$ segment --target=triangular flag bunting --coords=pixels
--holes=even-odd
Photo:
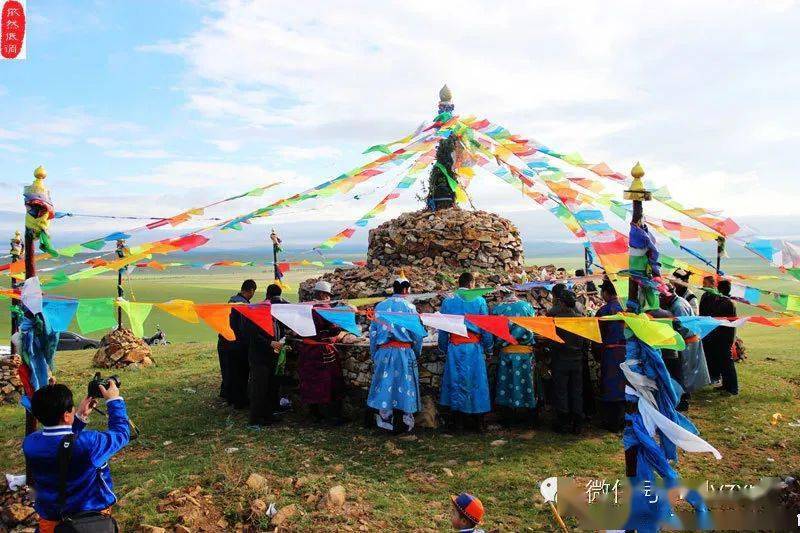
[[[315,309],[316,312],[326,320],[355,335],[360,336],[362,333],[360,328],[355,321],[355,312],[351,310],[339,309]]]
[[[510,321],[539,335],[557,342],[561,343],[565,342],[558,335],[556,329],[554,319],[550,317],[510,317]]]
[[[235,334],[230,326],[230,316],[232,304],[195,304],[195,310],[198,316],[212,328],[216,331],[224,338],[230,341],[236,340]]]
[[[196,311],[194,301],[177,299],[161,303],[156,303],[156,307],[184,321],[192,323],[199,323],[199,318]]]
[[[130,302],[121,298],[116,301],[117,303],[126,314],[130,322],[131,330],[137,337],[141,338],[144,334],[144,330],[143,326],[145,321],[152,310],[153,304],[149,303]]]
[[[305,304],[277,304],[272,306],[271,311],[274,318],[278,320],[300,336],[307,337],[312,336],[316,334],[316,328],[314,324],[312,313],[312,306]]]
[[[598,343],[602,342],[598,321],[594,318],[578,317],[555,317],[555,326],[564,330],[588,339]]]
[[[375,317],[378,321],[382,320],[396,326],[405,328],[417,334],[418,336],[423,337],[427,336],[427,332],[420,321],[419,315],[411,313],[377,312]]]
[[[442,314],[438,313],[422,313],[419,315],[422,323],[427,326],[443,331],[464,337],[468,335],[463,316],[459,315]]]
[[[45,299],[43,302],[43,315],[47,324],[51,330],[58,332],[67,331],[76,313],[79,304],[79,300]]]
[[[274,325],[272,319],[271,308],[271,304],[255,304],[253,305],[241,306],[237,307],[237,311],[250,320],[271,336],[275,336]]]
[[[114,327],[117,323],[114,311],[114,299],[110,298],[96,298],[92,299],[80,299],[77,311],[77,321],[80,331],[85,333],[97,331]]]
[[[508,318],[504,316],[490,315],[479,315],[467,314],[465,316],[467,320],[476,326],[512,344],[518,344],[517,340],[510,334],[508,324]]]

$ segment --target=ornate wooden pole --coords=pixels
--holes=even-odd
[[[53,217],[53,208],[48,191],[44,184],[44,180],[47,176],[46,171],[41,165],[34,170],[34,180],[32,184],[24,188],[24,202],[26,213],[24,245],[25,275],[26,280],[36,276],[35,240],[41,240],[43,248],[50,249],[49,239],[46,232],[49,222]],[[30,412],[26,410],[26,435],[36,431],[36,420]]]
[[[123,298],[124,292],[122,281],[123,273],[128,267],[124,267],[119,269],[118,270],[117,294],[119,298]],[[123,258],[126,254],[125,239],[118,239],[116,242],[116,253],[119,258]],[[122,309],[119,305],[117,308],[117,329],[122,329]]]
[[[280,270],[278,264],[278,252],[282,250],[280,246],[282,241],[273,228],[270,234],[270,238],[272,243],[273,249],[274,278],[275,281],[279,281],[282,279],[283,275]]]
[[[651,200],[652,196],[651,192],[646,190],[641,179],[645,173],[638,161],[631,170],[631,174],[634,179],[631,184],[630,189],[624,191],[624,199],[633,201],[633,210],[631,226],[641,226],[644,216],[643,209],[643,202]],[[629,277],[628,298],[626,305],[627,311],[641,312],[639,302],[639,287],[637,282],[632,277]],[[633,446],[625,450],[625,455],[626,477],[632,477],[636,476],[638,447]]]
[[[717,245],[716,268],[716,273],[718,277],[722,274],[721,269],[721,259],[725,252],[725,248],[726,240],[724,236],[720,236],[716,238]]]
[[[24,251],[24,244],[20,232],[16,230],[15,234],[10,241],[10,245],[11,263],[17,263],[21,258]],[[20,303],[18,299],[12,299],[11,302],[12,306],[11,319],[11,335],[13,336],[19,330],[19,324],[17,316],[13,311],[13,308],[18,307]],[[12,290],[17,288],[18,284],[16,279],[12,273],[11,282],[11,286]],[[10,345],[11,355],[16,354],[17,352],[15,344],[11,341]]]
[[[438,209],[448,208],[456,206],[455,197],[455,190],[452,181],[456,179],[453,167],[456,140],[454,134],[440,140],[436,152],[436,162],[431,171],[428,184],[428,194],[426,200],[428,209],[434,211]],[[452,101],[452,93],[445,84],[439,92],[439,100],[437,121],[445,122],[450,119],[454,108]]]

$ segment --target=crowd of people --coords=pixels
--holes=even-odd
[[[437,347],[445,356],[438,403],[447,429],[484,431],[486,414],[494,410],[500,424],[537,426],[543,409],[551,411],[554,431],[580,434],[587,420],[595,417],[601,426],[613,432],[623,428],[625,405],[625,334],[623,321],[600,321],[601,343],[593,342],[574,333],[556,327],[559,343],[512,322],[508,328],[516,343],[497,337],[467,319],[465,335],[438,330]],[[250,426],[259,427],[278,422],[286,404],[284,367],[288,348],[296,353],[299,398],[313,420],[338,425],[344,422],[342,407],[345,384],[337,345],[352,335],[316,312],[311,313],[317,333],[309,337],[297,336],[274,319],[274,335],[234,309],[229,323],[237,338],[231,342],[220,336],[218,346],[222,381],[220,395],[236,409],[250,408]],[[392,281],[392,295],[376,305],[369,327],[369,345],[374,369],[366,403],[378,427],[396,434],[414,431],[415,414],[421,409],[418,361],[427,332],[416,320],[380,320],[382,312],[399,316],[416,313],[409,280],[401,275]],[[552,317],[610,316],[624,311],[612,282],[605,278],[599,288],[591,281],[572,287],[560,282],[553,285],[547,305],[542,305],[541,288],[529,295],[506,288],[499,289],[504,297],[490,310],[485,298],[459,290],[444,298],[439,311],[444,315],[498,315],[529,318],[541,314]],[[734,362],[738,345],[734,327],[718,327],[702,339],[677,321],[672,324],[685,342],[684,350],[662,350],[665,366],[682,392],[678,410],[687,410],[693,393],[717,381],[727,394],[739,394]],[[707,289],[699,300],[687,284],[689,273],[677,269],[661,294],[660,308],[647,311],[654,319],[690,316],[736,317],[736,309],[729,296],[731,283],[711,277],[703,281]],[[314,287],[314,310],[332,308],[332,286],[321,280]],[[229,302],[252,303],[256,290],[256,282],[247,279]],[[275,305],[284,304],[278,284],[270,284],[265,299]],[[475,288],[474,276],[466,271],[458,278],[458,290]],[[603,303],[594,313],[586,309],[598,294]]]
[[[501,424],[536,425],[543,406],[550,407],[555,431],[580,433],[586,419],[600,413],[601,425],[614,432],[623,429],[625,408],[625,337],[623,321],[600,321],[601,342],[597,343],[556,327],[561,343],[537,335],[515,323],[508,329],[516,343],[495,336],[467,320],[465,335],[438,331],[437,345],[446,356],[439,401],[449,429],[482,431],[485,414],[495,409]],[[131,438],[126,406],[113,379],[97,387],[108,412],[108,428],[104,432],[84,429],[98,400],[87,396],[76,409],[71,391],[62,384],[50,384],[37,390],[31,400],[31,411],[44,428],[25,437],[23,449],[35,492],[40,532],[60,531],[65,523],[92,531],[117,531],[110,509],[116,503],[108,462]],[[229,320],[236,340],[219,339],[218,347],[222,379],[220,395],[236,409],[250,408],[250,425],[258,428],[278,421],[284,400],[286,352],[289,345],[296,352],[300,399],[314,419],[335,425],[343,422],[342,403],[345,387],[337,346],[348,333],[312,310],[316,333],[309,337],[298,337],[276,320],[269,329],[234,310]],[[373,361],[373,374],[367,402],[378,428],[397,434],[412,431],[420,404],[418,361],[427,331],[415,320],[381,320],[382,312],[411,317],[417,310],[409,297],[412,285],[401,275],[392,282],[393,295],[377,304],[370,318],[369,343]],[[672,323],[686,343],[681,351],[661,350],[666,368],[682,391],[679,409],[686,409],[692,393],[718,380],[726,394],[739,393],[734,361],[741,349],[733,327],[718,327],[702,339],[676,321]],[[687,288],[688,273],[677,270],[660,299],[660,308],[647,311],[656,319],[700,315],[730,318],[737,316],[727,280],[705,279],[705,293],[699,299]],[[490,310],[484,298],[460,290],[443,299],[440,310],[443,315],[499,315],[513,317],[534,317],[538,310],[513,290],[503,289],[503,298]],[[458,531],[478,531],[485,512],[479,499],[468,493],[452,497],[452,526]],[[565,282],[552,286],[552,302],[544,313],[552,317],[586,317],[585,306]],[[623,310],[613,284],[606,278],[598,289],[586,283],[583,292],[598,291],[604,303],[594,316],[611,316]],[[331,309],[332,287],[322,280],[315,285],[313,310]],[[253,280],[246,280],[231,302],[251,303],[258,287]],[[273,284],[266,289],[266,300],[273,305],[284,305],[280,286]],[[476,283],[471,273],[463,273],[457,282],[460,289],[473,289]],[[599,389],[596,394],[589,359],[599,362]],[[495,370],[490,381],[487,360],[493,360]]]

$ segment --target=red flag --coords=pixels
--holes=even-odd
[[[168,244],[174,246],[181,248],[185,252],[197,247],[203,245],[209,241],[207,237],[197,234],[190,234],[185,236],[167,241]]]
[[[265,331],[265,332],[274,337],[274,326],[271,314],[271,305],[267,304],[253,304],[255,305],[239,306],[235,309],[240,313]]]
[[[478,315],[468,314],[464,317],[474,325],[512,344],[518,344],[517,340],[510,334],[508,324],[508,318],[504,316],[484,315]]]
[[[34,392],[33,387],[30,380],[30,371],[26,363],[23,361],[17,369],[18,375],[22,383],[25,394],[30,400],[33,396]]]

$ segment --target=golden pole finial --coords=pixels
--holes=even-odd
[[[439,97],[441,102],[450,102],[452,99],[452,95],[451,91],[447,85],[446,84],[440,89],[439,93]]]
[[[646,189],[641,178],[646,174],[641,164],[637,161],[631,170],[631,176],[634,178],[629,189],[624,191],[624,197],[626,200],[641,201],[648,201],[652,199],[652,193]]]

